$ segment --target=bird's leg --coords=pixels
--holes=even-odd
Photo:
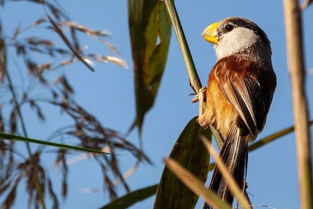
[[[199,114],[198,121],[201,126],[204,125],[205,125],[205,115],[206,99],[206,93],[207,89],[206,87],[202,87],[197,94],[192,100],[192,102],[196,102],[199,101]]]
[[[192,98],[191,102],[194,103],[198,102],[199,100],[199,93],[198,93]],[[194,94],[189,94],[192,95]]]
[[[206,101],[206,93],[207,89],[206,87],[202,87],[199,91],[198,95],[199,103],[199,117],[204,115],[205,111]]]

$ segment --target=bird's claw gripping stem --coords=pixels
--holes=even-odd
[[[197,95],[199,103],[199,116],[203,116],[205,112],[206,100],[206,93],[207,89],[206,87],[202,87],[199,91]]]

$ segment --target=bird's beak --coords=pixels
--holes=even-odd
[[[211,43],[216,44],[218,43],[218,34],[217,29],[219,25],[219,22],[215,22],[217,23],[214,23],[210,25],[206,28],[205,29],[202,33],[203,34],[201,34],[204,39]]]

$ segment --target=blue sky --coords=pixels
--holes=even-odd
[[[69,0],[60,2],[72,20],[95,29],[104,29],[112,33],[108,39],[118,50],[121,56],[128,64],[128,70],[111,64],[96,64],[96,73],[91,73],[81,64],[74,64],[67,67],[63,70],[77,90],[76,95],[81,104],[92,112],[108,127],[118,130],[123,133],[127,131],[135,116],[132,63],[128,31],[127,8],[127,1],[108,0],[104,1],[98,0],[89,1],[77,0]],[[245,0],[231,1],[227,0],[213,1],[200,0],[196,1],[181,0],[176,2],[177,9],[202,83],[205,84],[207,76],[216,59],[212,46],[202,39],[200,35],[204,28],[211,23],[230,16],[241,16],[250,19],[258,24],[267,34],[271,41],[273,54],[272,58],[273,64],[278,80],[278,84],[265,128],[258,138],[265,136],[293,124],[292,110],[288,72],[286,64],[286,53],[282,1],[251,1]],[[170,50],[164,75],[158,95],[153,109],[147,114],[143,129],[143,135],[145,151],[154,162],[154,167],[146,164],[140,166],[137,172],[128,179],[131,189],[137,189],[157,183],[162,173],[163,167],[162,159],[168,155],[178,136],[190,119],[197,115],[199,105],[191,103],[191,90],[188,84],[188,79],[185,67],[175,36],[172,36]],[[294,209],[299,207],[297,181],[294,135],[291,134],[267,146],[249,154],[248,177],[248,189],[253,205],[265,205],[279,209]],[[65,209],[80,208],[97,208],[108,202],[106,192],[87,194],[79,192],[83,188],[98,188],[102,186],[100,171],[91,160],[87,160],[71,166],[69,181],[70,186],[68,198],[64,201],[61,208]],[[6,26],[7,33],[13,30],[17,24],[27,25],[33,22],[38,15],[44,15],[44,10],[40,7],[22,3],[9,3],[0,15]],[[61,114],[52,110],[47,107],[46,113],[50,115],[51,121],[44,123],[34,121],[27,109],[23,110],[28,122],[29,136],[46,139],[52,131],[69,123],[69,121],[63,120]],[[312,56],[313,50],[312,27],[313,6],[304,12],[305,44],[306,56],[306,69],[313,69],[313,62]],[[99,43],[83,38],[81,42],[89,46],[91,51],[95,51],[99,53],[109,53]],[[62,173],[51,166],[51,160],[48,156],[45,166],[51,170],[51,176],[59,179]],[[133,162],[127,154],[121,153],[123,170],[127,170]],[[153,197],[132,207],[134,209],[152,208]],[[15,203],[15,208],[25,208],[24,196]],[[312,86],[312,74],[307,75],[307,87]],[[137,135],[135,131],[128,139],[133,142],[137,142]],[[308,87],[311,108],[313,96]],[[121,188],[120,195],[124,192]],[[22,188],[20,195],[24,192]]]

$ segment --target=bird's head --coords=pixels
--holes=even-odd
[[[252,56],[271,56],[270,42],[265,33],[260,27],[253,22],[247,19],[238,17],[230,17],[210,25],[204,30],[202,34],[203,38],[209,42],[214,44],[216,52],[218,59],[232,55],[238,53],[244,54],[248,54]]]

